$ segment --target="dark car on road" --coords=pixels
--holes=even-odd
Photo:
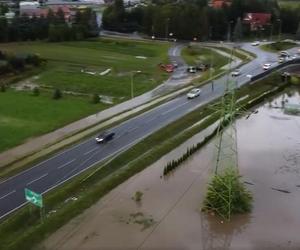
[[[95,139],[97,143],[104,143],[108,141],[112,140],[115,134],[114,132],[104,132],[102,133],[95,138]]]

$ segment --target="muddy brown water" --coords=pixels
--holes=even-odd
[[[250,214],[234,216],[231,222],[226,222],[214,215],[201,213],[200,208],[204,198],[208,181],[214,169],[215,147],[215,140],[191,157],[171,174],[166,178],[161,178],[163,167],[167,162],[180,156],[188,146],[198,142],[203,136],[204,132],[195,136],[140,173],[134,176],[112,191],[96,204],[52,235],[38,247],[38,249],[83,250],[155,249],[159,250],[212,249],[235,249],[239,250],[250,249],[300,249],[300,117],[283,113],[282,102],[300,104],[300,94],[295,92],[279,96],[257,108],[258,113],[251,115],[248,119],[242,118],[237,121],[237,137],[239,169],[254,197],[253,209]],[[141,202],[134,201],[133,197],[136,191],[142,192]]]

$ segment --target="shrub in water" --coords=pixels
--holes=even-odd
[[[216,175],[212,178],[211,182],[208,187],[208,191],[205,199],[204,204],[203,210],[208,211],[213,211],[217,213],[222,217],[230,221],[231,214],[243,213],[250,212],[252,205],[252,196],[249,191],[245,188],[244,183],[240,182],[240,177],[237,171],[232,168],[227,168],[222,175]]]

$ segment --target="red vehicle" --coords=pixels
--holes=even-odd
[[[160,63],[159,66],[160,68],[168,73],[172,73],[174,70],[174,65],[172,64],[164,64]]]

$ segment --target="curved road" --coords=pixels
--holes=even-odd
[[[0,219],[27,203],[24,197],[24,188],[28,188],[38,193],[44,193],[54,188],[98,163],[128,148],[150,134],[185,115],[198,107],[207,103],[219,97],[224,94],[227,75],[214,81],[213,87],[210,83],[202,87],[202,92],[200,98],[188,100],[185,95],[180,96],[147,112],[129,120],[111,129],[116,134],[114,140],[102,145],[96,144],[93,137],[60,153],[38,164],[27,170],[0,183]],[[247,64],[241,67],[242,75],[235,79],[238,86],[248,83],[249,79],[244,75],[249,74],[255,75],[263,72],[261,65],[267,60],[275,60],[277,55],[254,51],[258,54],[258,58]],[[246,44],[242,47],[253,51],[257,49]],[[177,57],[175,51],[173,56]]]

